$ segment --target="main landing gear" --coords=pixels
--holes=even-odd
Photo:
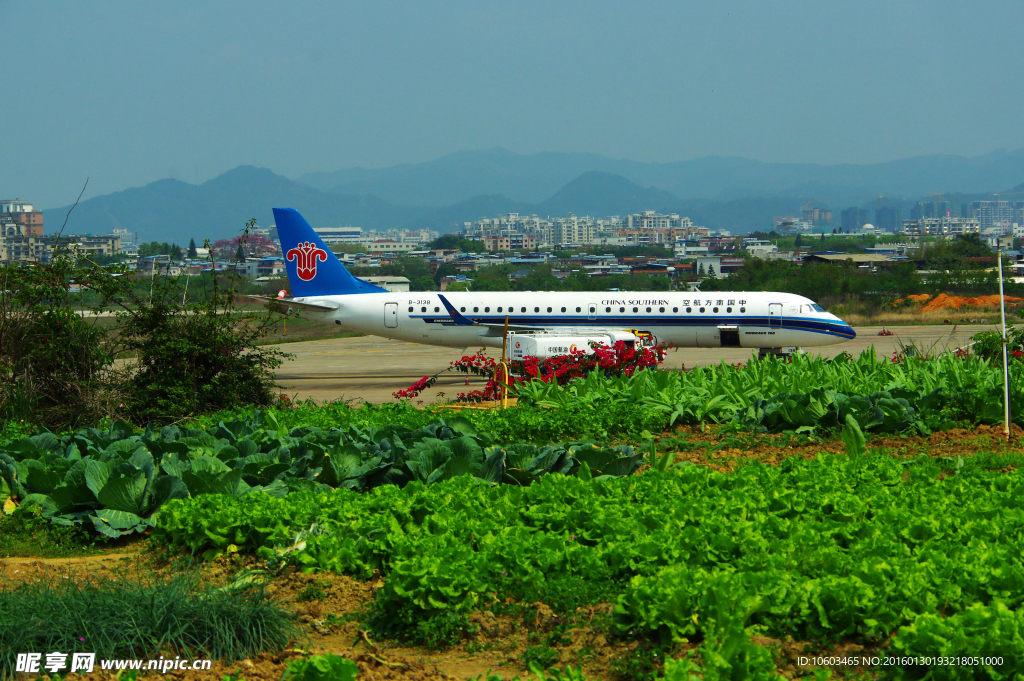
[[[766,348],[760,348],[758,352],[758,359],[761,360],[769,356],[773,356],[785,359],[790,357],[792,354],[801,352],[800,347],[789,346],[784,347]]]

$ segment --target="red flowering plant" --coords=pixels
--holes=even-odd
[[[396,399],[414,398],[435,384],[441,374],[454,371],[467,374],[467,386],[470,374],[486,377],[487,381],[483,389],[458,394],[455,401],[474,402],[500,399],[503,386],[507,384],[513,394],[516,385],[534,381],[555,382],[562,386],[577,378],[585,377],[595,370],[610,375],[633,375],[637,370],[656,367],[664,361],[668,347],[667,343],[651,347],[632,348],[622,341],[617,341],[612,347],[593,342],[590,353],[579,349],[572,350],[570,354],[557,356],[542,360],[535,357],[526,357],[520,361],[508,361],[509,376],[503,376],[498,361],[485,355],[483,349],[472,355],[465,356],[450,363],[449,367],[433,376],[425,376],[408,388],[392,393]]]

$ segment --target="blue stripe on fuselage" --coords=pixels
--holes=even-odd
[[[603,316],[598,319],[590,318],[586,316],[538,316],[508,315],[508,325],[555,326],[576,326],[599,323],[603,326],[612,325],[628,328],[638,328],[644,326],[670,326],[683,327],[723,325],[772,328],[768,317],[690,316],[685,317],[615,316]],[[796,330],[835,336],[850,339],[855,338],[856,334],[849,325],[832,322],[809,319],[782,317],[781,326],[773,327],[780,330]],[[411,319],[421,319],[427,323],[440,323],[446,325],[456,325],[449,316],[409,314]],[[465,315],[468,320],[485,324],[504,324],[506,317],[502,315],[473,316]]]

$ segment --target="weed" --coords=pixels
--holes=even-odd
[[[434,650],[447,649],[476,632],[477,626],[471,623],[464,615],[453,613],[442,613],[417,623],[415,631],[415,638],[416,642]]]
[[[597,652],[593,646],[584,646],[575,653],[575,660],[577,665],[580,667],[597,658]]]
[[[96,538],[91,536],[79,526],[62,526],[53,524],[47,519],[41,517],[39,506],[21,506],[9,515],[0,515],[0,557],[31,556],[41,558],[62,558],[76,556],[97,554]]]
[[[526,648],[520,657],[524,667],[529,669],[535,666],[545,670],[553,666],[559,662],[559,653],[551,647],[545,646],[532,646]]]
[[[297,592],[296,599],[303,602],[318,601],[326,599],[327,595],[320,583],[315,582],[311,582],[304,588]]]
[[[436,650],[446,649],[476,634],[478,627],[469,621],[467,615],[451,612],[441,612],[425,617],[421,610],[409,607],[398,610],[386,609],[374,603],[364,620],[374,639],[397,639]]]
[[[611,670],[618,678],[631,681],[652,681],[658,677],[666,655],[664,649],[660,647],[649,647],[642,644],[630,650],[625,656],[615,659],[611,666]]]
[[[355,681],[358,674],[358,667],[353,661],[337,655],[328,653],[324,655],[316,655],[289,663],[280,681],[351,681]]]
[[[469,654],[474,654],[487,651],[495,650],[497,646],[492,642],[485,642],[481,643],[471,642],[465,646],[465,652]]]

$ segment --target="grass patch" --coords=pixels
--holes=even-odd
[[[16,652],[33,651],[95,652],[97,659],[169,656],[231,660],[244,659],[265,651],[279,652],[300,635],[289,613],[271,601],[260,585],[217,588],[201,585],[197,573],[180,573],[167,579],[117,577],[107,580],[45,579],[0,591],[0,678],[13,678]]]
[[[40,517],[38,507],[20,507],[10,514],[0,516],[0,558],[16,557],[61,558],[92,555],[99,553],[96,543],[96,538],[80,527],[54,525],[47,519]]]

